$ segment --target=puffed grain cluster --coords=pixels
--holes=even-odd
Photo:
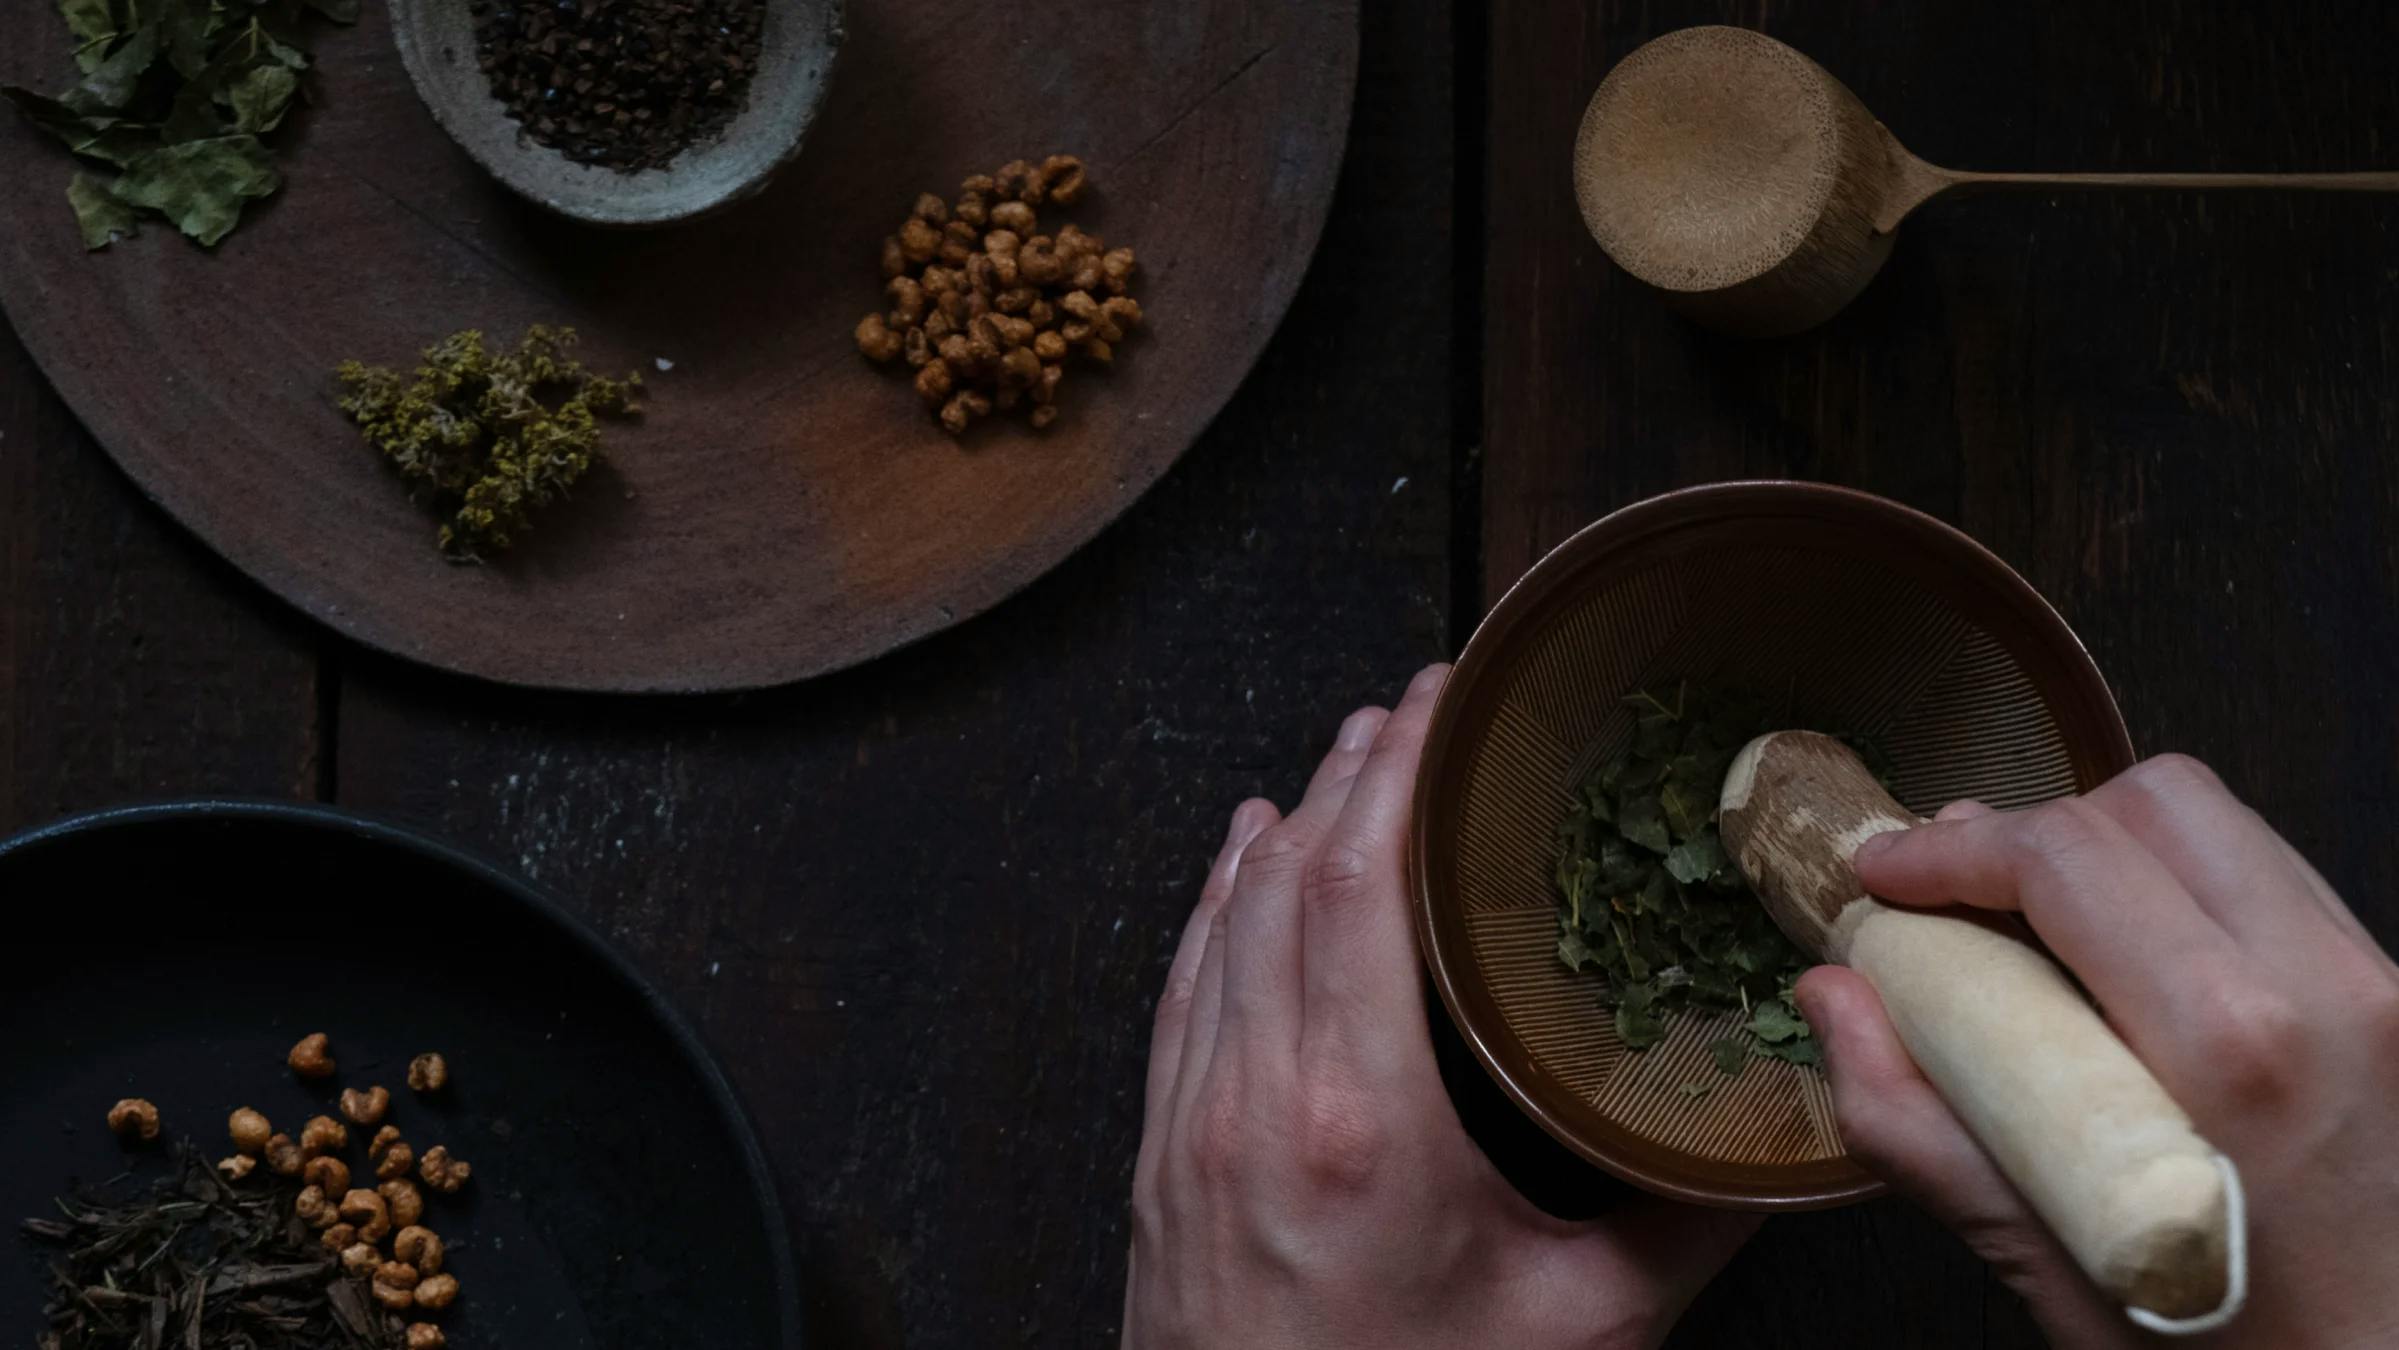
[[[967,178],[954,202],[923,193],[898,232],[886,238],[880,255],[888,310],[863,317],[853,333],[861,353],[878,364],[904,359],[915,371],[915,389],[946,430],[957,436],[984,416],[1023,407],[1033,428],[1048,427],[1059,415],[1058,397],[1070,356],[1103,366],[1114,362],[1115,348],[1144,317],[1130,290],[1136,255],[1068,223],[1042,234],[1038,207],[1074,205],[1089,188],[1085,165],[1073,155],[1052,155],[1040,161],[1016,160],[992,174]]]

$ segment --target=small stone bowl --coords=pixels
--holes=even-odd
[[[392,0],[390,9],[396,46],[415,88],[437,121],[470,157],[516,194],[571,219],[611,227],[654,227],[709,215],[762,189],[778,170],[795,157],[823,99],[842,34],[843,0],[771,0],[766,4],[760,61],[749,84],[747,105],[717,137],[691,145],[663,168],[630,173],[578,163],[533,140],[494,95],[477,61],[474,22],[467,0]]]

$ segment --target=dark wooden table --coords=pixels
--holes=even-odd
[[[2399,800],[2399,396],[2399,205],[2364,197],[2024,196],[1941,205],[1909,225],[1884,277],[1822,331],[1767,345],[1719,341],[1680,325],[1609,267],[1576,221],[1564,164],[1581,104],[1610,63],[1646,36],[1693,21],[1759,24],[1817,56],[1927,157],[1970,167],[2384,168],[2399,160],[2399,12],[2375,5],[1780,8],[1700,3],[1368,5],[1356,120],[1331,222],[1307,284],[1259,369],[1191,455],[1116,528],[999,612],[858,672],[769,694],[692,702],[530,696],[439,676],[350,648],[264,596],[145,503],[79,430],[11,339],[0,335],[0,829],[116,802],[210,793],[329,801],[435,831],[521,869],[597,922],[698,1019],[760,1121],[793,1215],[817,1345],[1112,1344],[1149,1005],[1224,812],[1246,792],[1291,798],[1343,712],[1459,644],[1483,605],[1550,545],[1607,508],[1674,485],[1749,474],[1812,477],[1880,490],[1959,523],[2005,555],[2068,614],[2118,687],[2138,745],[2205,756],[2316,860],[2386,939],[2399,939],[2399,853],[2377,821]],[[2030,1324],[1958,1244],[1896,1201],[1773,1223],[1694,1311],[1677,1342],[1691,1346],[2032,1345]],[[1583,1211],[1611,1194],[1529,1137],[1468,1069],[1453,1080],[1477,1131],[1545,1204]]]

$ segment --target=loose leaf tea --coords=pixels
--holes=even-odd
[[[471,0],[478,59],[495,96],[532,139],[576,161],[628,172],[663,167],[688,145],[721,133],[745,105],[749,81],[761,55],[765,0]]]
[[[454,561],[469,561],[508,548],[530,525],[533,512],[564,496],[601,456],[599,417],[622,418],[638,414],[639,374],[620,381],[591,374],[568,354],[578,338],[573,328],[530,327],[513,351],[492,353],[479,330],[459,332],[426,349],[413,375],[348,360],[335,373],[347,392],[338,405],[411,484],[446,517],[436,541]]]
[[[1715,1068],[1736,1076],[1753,1055],[1810,1065],[1819,1063],[1820,1047],[1791,1000],[1792,985],[1811,962],[1771,921],[1729,858],[1717,833],[1718,802],[1724,778],[1739,750],[1758,735],[1796,725],[1788,710],[1751,696],[1700,690],[1684,683],[1664,699],[1643,691],[1624,700],[1638,713],[1632,737],[1580,789],[1558,832],[1559,957],[1570,969],[1595,971],[1606,977],[1602,998],[1626,1047],[1639,1052],[1664,1039],[1668,1014],[1682,1010],[1743,1012],[1741,1030],[1708,1046]],[[1869,747],[1861,747],[1871,765],[1880,759]]]
[[[402,1350],[403,1324],[373,1308],[364,1281],[347,1277],[293,1208],[298,1186],[263,1174],[240,1186],[222,1179],[188,1143],[175,1149],[173,1173],[144,1188],[122,1178],[105,1189],[59,1200],[59,1217],[29,1218],[21,1226],[30,1238],[57,1251],[50,1265],[45,1329],[36,1337],[37,1350],[182,1350],[186,1347],[245,1347],[249,1350]]]
[[[52,98],[14,85],[0,88],[23,115],[81,157],[114,167],[114,176],[73,175],[67,193],[87,247],[95,250],[134,233],[138,212],[155,212],[202,245],[214,245],[239,225],[246,203],[276,192],[281,180],[264,140],[284,122],[309,63],[303,47],[305,14],[348,24],[356,18],[356,0],[58,0],[73,39],[81,81]]]

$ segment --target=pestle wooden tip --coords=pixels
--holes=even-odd
[[[1839,922],[1843,910],[1864,895],[1850,862],[1858,845],[1873,834],[1910,827],[1919,820],[1892,798],[1854,751],[1834,737],[1806,731],[1780,731],[1758,737],[1742,749],[1728,771],[1720,800],[1720,837],[1729,854],[1780,929],[1805,951],[1835,963],[1843,960],[1847,941]]]

